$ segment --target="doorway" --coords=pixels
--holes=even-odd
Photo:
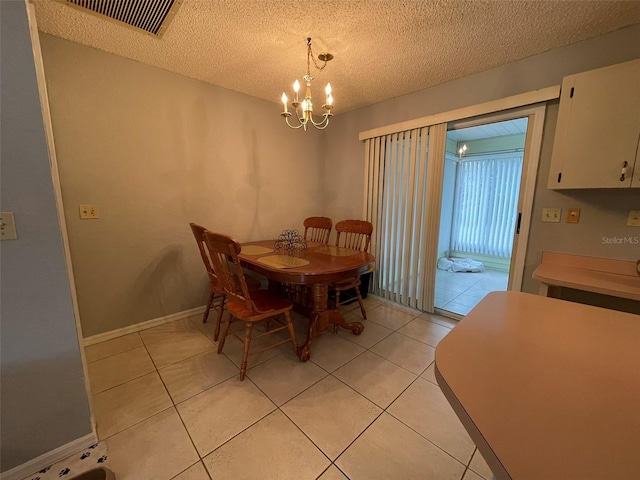
[[[450,126],[447,133],[443,174],[438,243],[438,257],[435,281],[434,305],[436,309],[462,316],[466,315],[488,292],[507,290],[513,245],[518,215],[518,205],[528,118],[524,117],[465,127]]]

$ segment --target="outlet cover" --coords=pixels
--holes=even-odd
[[[557,223],[561,222],[561,208],[542,208],[542,222]]]
[[[81,219],[99,219],[98,205],[79,205],[79,211]]]
[[[14,213],[12,212],[0,212],[0,240],[8,240],[17,239],[17,233],[16,231]]]
[[[578,208],[570,208],[572,209],[568,209],[566,223],[578,224],[579,223],[580,215],[580,209]]]
[[[640,227],[640,210],[630,210],[628,215],[627,222],[627,226],[633,226]]]

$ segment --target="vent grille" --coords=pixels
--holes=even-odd
[[[61,0],[61,2],[86,12],[117,21],[155,36],[161,39],[183,0]]]

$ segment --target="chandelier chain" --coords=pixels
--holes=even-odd
[[[326,66],[328,62],[327,60],[324,61],[322,66],[319,66],[313,54],[311,43],[311,39],[309,36],[307,39],[308,52],[307,50],[307,74],[310,75],[310,59],[312,60],[316,69],[321,72]]]

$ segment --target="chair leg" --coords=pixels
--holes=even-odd
[[[226,298],[226,295],[223,294],[221,297],[220,303],[218,308],[216,326],[214,332],[214,341],[218,341],[219,336],[220,332],[220,328],[223,314],[224,306]]]
[[[251,335],[252,331],[253,323],[249,322],[246,322],[246,326],[244,342],[244,346],[241,364],[240,369],[240,378],[241,382],[244,379],[247,368],[247,363],[249,354],[251,339]]]
[[[210,292],[210,293],[207,305],[204,314],[203,319],[203,323],[206,323],[208,319],[209,312],[213,305],[214,296],[214,292]]]
[[[340,292],[339,290],[335,290],[335,306],[336,310],[339,310],[340,300]],[[336,334],[338,333],[338,325],[334,323],[333,326],[333,333]]]
[[[363,300],[358,287],[356,289],[357,299],[359,303],[363,319],[367,319],[366,312],[364,305]]]
[[[225,322],[224,327],[222,334],[218,343],[218,347],[217,352],[219,354],[222,352],[225,342],[227,335],[228,335],[230,326],[233,320],[233,316],[229,315],[229,318],[227,322]]]
[[[297,355],[298,354],[297,349],[298,351],[297,339],[296,341],[295,331],[291,318],[290,312],[286,311],[284,314],[288,329],[292,342],[295,354]]]

